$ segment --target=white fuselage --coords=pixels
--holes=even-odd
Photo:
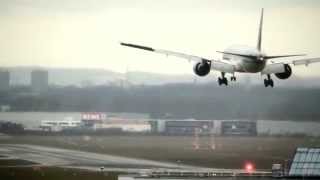
[[[250,56],[254,56],[252,57],[238,56],[239,55],[223,54],[223,55],[222,59],[225,61],[229,61],[233,63],[236,67],[235,71],[240,72],[255,73],[260,72],[265,68],[266,64],[266,60],[257,58],[255,57],[263,57],[265,54],[262,52],[253,47],[246,46],[240,45],[233,45],[235,46],[231,46],[226,49],[225,48],[225,52]]]

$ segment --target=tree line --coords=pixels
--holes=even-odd
[[[32,91],[25,88],[18,88],[5,92],[0,92],[0,104],[10,105],[12,111],[34,111],[63,112],[77,111],[78,112],[124,112],[147,113],[153,118],[184,118],[207,119],[252,119],[295,120],[318,120],[320,117],[319,105],[320,95],[320,89],[304,88],[305,89],[291,88],[272,88],[252,87],[248,88],[244,86],[232,87],[220,87],[210,84],[166,84],[168,85],[150,86],[134,86],[126,88],[115,86],[98,86],[82,88],[74,87],[70,87],[50,88],[48,91],[40,93],[32,93]]]

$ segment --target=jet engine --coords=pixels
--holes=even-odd
[[[284,80],[282,79],[287,79],[292,75],[292,71],[291,67],[287,64],[284,64],[284,72],[280,73],[276,73],[275,76],[278,78]]]
[[[195,64],[193,69],[195,74],[197,74],[199,76],[207,76],[205,75],[209,74],[210,70],[210,64],[207,62],[199,62]]]

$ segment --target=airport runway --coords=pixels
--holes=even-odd
[[[103,171],[114,172],[124,172],[137,174],[154,173],[167,175],[169,174],[180,175],[184,173],[203,174],[211,173],[212,174],[226,174],[230,177],[230,174],[236,174],[247,173],[242,169],[217,169],[192,166],[175,163],[160,162],[156,161],[123,157],[104,154],[94,153],[75,150],[69,150],[65,149],[23,144],[0,144],[0,159],[18,159],[30,161],[38,164],[38,166],[53,166],[57,167],[83,169],[94,171],[101,171],[100,167],[104,167]],[[263,171],[255,171],[255,173],[259,173],[265,176],[271,173],[268,171]],[[34,165],[21,165],[24,166],[36,166]],[[19,165],[12,167],[20,167]]]
[[[148,168],[174,168],[183,169],[198,168],[200,167],[189,166],[178,164],[162,162],[140,159],[129,158],[103,154],[94,153],[74,150],[69,150],[65,149],[55,148],[33,145],[11,144],[0,144],[0,155],[6,156],[6,158],[10,158],[21,159],[30,161],[46,166],[67,166],[92,167],[101,167],[101,166],[113,168],[141,168],[139,169]]]

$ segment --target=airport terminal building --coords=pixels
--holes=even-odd
[[[150,119],[147,114],[127,113],[90,112],[0,112],[0,121],[4,121],[18,123],[24,125],[25,129],[36,129],[41,130],[41,125],[45,125],[55,124],[60,121],[62,125],[69,126],[82,126],[87,128],[108,130],[109,129],[127,132],[139,132],[160,134],[167,135],[194,135],[195,133],[202,134],[209,134],[224,135],[228,136],[233,135],[247,136],[264,135],[297,135],[320,136],[320,123],[314,122],[277,121],[265,120],[258,120],[254,121],[250,120],[206,120],[184,119]],[[70,125],[67,121],[73,121],[73,125]]]
[[[257,136],[257,121],[239,120],[197,120],[193,119],[179,120],[172,120],[164,119],[162,120],[157,120],[151,121],[153,126],[152,128],[153,132],[168,135],[193,135],[197,134],[202,135],[211,135],[209,134],[232,136],[232,135],[249,136]]]

